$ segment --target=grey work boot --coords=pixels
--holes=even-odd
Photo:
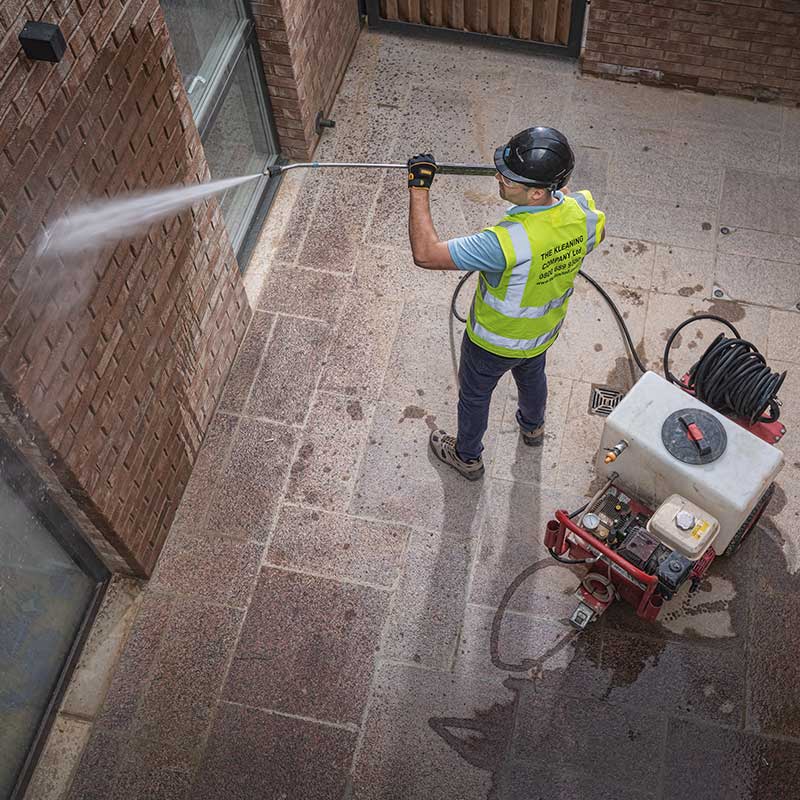
[[[523,441],[527,446],[536,447],[542,446],[544,438],[544,432],[545,426],[543,424],[534,429],[530,429],[523,424],[519,410],[516,411],[516,419],[518,423]]]
[[[480,479],[484,474],[484,466],[481,458],[469,461],[464,461],[457,455],[456,446],[456,438],[447,434],[441,428],[431,432],[429,440],[431,449],[442,462],[452,467],[468,480],[473,481]]]

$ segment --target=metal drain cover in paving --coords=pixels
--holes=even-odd
[[[590,399],[589,413],[602,416],[608,416],[611,412],[619,403],[625,393],[607,386],[592,384],[592,389]]]

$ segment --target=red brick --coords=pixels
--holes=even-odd
[[[749,42],[747,41],[730,39],[718,36],[712,36],[709,41],[710,46],[714,47],[734,49],[735,50],[740,51],[749,49]]]
[[[640,57],[639,66],[664,72],[660,82],[678,86],[693,85],[705,90],[717,87],[724,91],[765,98],[776,97],[792,102],[800,101],[794,77],[800,75],[800,50],[800,3],[789,0],[636,0],[617,7],[605,0],[595,0],[590,7],[588,38],[583,60],[588,64],[603,63],[602,72],[609,77],[636,78],[636,65],[629,63],[631,58]],[[628,42],[624,53],[616,52],[610,45],[620,46],[621,42]],[[614,67],[631,67],[626,74]],[[587,70],[600,71],[588,66]]]
[[[13,57],[0,59],[0,108],[3,112],[0,200],[9,211],[0,218],[0,237],[6,250],[0,280],[0,297],[17,296],[14,306],[4,304],[0,322],[7,336],[0,366],[0,384],[19,399],[27,421],[37,428],[38,443],[82,510],[98,528],[86,531],[97,543],[104,536],[134,572],[149,573],[189,475],[202,434],[220,394],[230,360],[250,315],[236,264],[215,200],[208,215],[187,212],[181,222],[102,250],[56,293],[48,290],[46,270],[33,260],[33,239],[43,221],[61,214],[72,201],[137,186],[181,182],[209,173],[156,0],[118,0],[103,7],[99,2],[67,4],[66,18],[58,19],[60,5],[49,12],[68,34],[70,50],[59,66],[35,65]],[[194,365],[190,384],[176,380],[175,362]],[[192,308],[192,338],[183,337],[180,309]],[[133,442],[145,457],[147,461],[129,457]],[[124,461],[140,465],[139,473],[124,469]],[[14,145],[19,135],[28,143],[21,149]]]

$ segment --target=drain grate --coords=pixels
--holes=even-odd
[[[602,416],[608,416],[611,412],[619,403],[623,397],[624,393],[608,386],[593,384],[590,399],[589,413]]]

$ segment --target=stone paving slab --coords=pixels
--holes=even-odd
[[[609,313],[608,306],[592,286],[579,277],[576,281],[574,294],[571,299],[567,317],[558,338],[558,342],[548,352],[548,376],[576,379],[602,384],[612,383],[620,361],[628,361],[619,346],[620,336],[615,320]],[[627,289],[611,283],[604,283],[604,288],[616,303],[628,326],[634,343],[638,345],[643,338],[648,299],[647,293],[634,289]],[[587,272],[591,275],[593,259],[586,259]]]
[[[297,425],[303,423],[308,412],[311,398],[324,365],[324,358],[330,336],[330,327],[327,323],[296,317],[280,316],[256,374],[246,408],[247,415],[269,418],[278,422]],[[298,364],[302,364],[302,370],[295,369]]]
[[[167,740],[189,760],[205,736],[223,681],[244,614],[241,610],[212,604],[193,598],[181,598],[176,601],[149,679],[149,684],[140,701],[134,723],[134,734],[149,740]]]
[[[568,622],[568,616],[574,608],[574,575],[565,569],[566,576],[573,578],[571,590],[566,590],[568,580],[548,565],[542,572],[556,578],[549,597],[542,599],[533,610],[535,616],[471,605],[467,607],[454,670],[458,674],[496,676],[506,672],[540,680],[548,673],[558,673],[559,691],[576,695],[590,694],[594,690],[599,695],[602,687],[597,668],[575,653],[583,645]]]
[[[800,342],[798,342],[798,324],[800,320],[796,312],[786,312],[774,310],[770,315],[768,337],[768,355],[770,360],[774,359],[795,364],[800,364]]]
[[[653,765],[661,762],[667,724],[659,709],[649,704],[646,710],[622,708],[586,698],[574,698],[538,691],[531,685],[521,689],[512,752],[516,759],[527,759],[538,764],[558,764],[565,773],[593,775],[597,772],[610,773],[617,784],[644,793],[652,791],[654,782]]]
[[[243,800],[259,800],[297,797],[306,800],[325,800],[341,797],[346,782],[356,738],[355,733],[341,728],[284,716],[259,709],[223,702],[220,706],[209,740],[205,758],[197,776],[192,797],[201,800],[216,800],[227,797]]]
[[[261,364],[265,349],[272,333],[276,320],[275,315],[256,311],[231,369],[220,404],[220,408],[234,413],[243,411],[248,401],[255,376]]]
[[[609,283],[630,290],[650,290],[652,281],[657,248],[652,247],[649,243],[636,240],[621,239],[609,234],[582,267],[591,277],[605,285]],[[602,207],[598,202],[598,207]]]
[[[549,377],[547,406],[545,414],[545,431],[541,446],[533,448],[525,445],[520,436],[516,413],[518,408],[516,384],[511,383],[503,412],[502,421],[496,436],[495,455],[492,476],[501,480],[524,484],[544,485],[549,486],[558,485],[557,475],[564,436],[568,426],[567,409],[574,382],[561,378]],[[517,488],[518,494],[525,496],[526,489]]]
[[[240,422],[223,475],[219,476],[211,496],[209,513],[204,532],[219,533],[238,538],[264,541],[272,527],[296,445],[297,433],[292,429],[273,423],[243,417]]]
[[[492,608],[499,608],[506,592],[525,568],[538,562],[544,567],[524,580],[507,600],[505,607],[550,619],[548,600],[553,596],[557,597],[564,589],[555,570],[549,569],[551,561],[543,541],[543,532],[556,507],[576,508],[584,501],[582,496],[576,494],[571,500],[565,492],[536,485],[526,485],[497,479],[492,481],[488,502],[481,529],[480,543],[471,584],[470,602]],[[571,572],[552,562],[572,582],[570,593],[574,590],[574,577]]]
[[[349,506],[367,434],[371,426],[374,409],[374,403],[320,392],[309,414],[306,432],[302,438],[293,464],[287,494],[289,500],[331,511],[346,511]]]
[[[350,509],[353,513],[407,524],[427,530],[456,532],[467,538],[477,530],[480,523],[485,486],[482,481],[468,482],[450,468],[442,464],[430,451],[428,444],[430,431],[438,427],[453,432],[456,428],[453,413],[433,413],[420,406],[402,406],[392,403],[378,403]],[[493,444],[491,434],[486,437],[484,459],[491,464]]]
[[[701,250],[695,250],[675,245],[657,245],[652,276],[652,289],[662,294],[674,294],[684,297],[710,298],[714,287],[715,267],[715,259],[712,253]]]
[[[733,227],[744,227],[781,235],[800,236],[800,222],[793,212],[792,204],[800,192],[800,180],[791,177],[768,175],[758,172],[739,169],[727,169],[725,175],[719,219],[722,225]],[[761,202],[754,204],[748,201],[754,185],[758,185]]]
[[[656,789],[632,788],[618,781],[610,770],[591,774],[582,774],[566,769],[560,764],[547,764],[533,763],[527,760],[510,761],[496,778],[496,796],[505,800],[575,800],[575,798],[591,798],[591,800],[656,800],[658,794]]]
[[[451,353],[441,340],[441,332],[447,330],[450,317],[450,303],[432,307],[429,303],[405,303],[399,324],[399,331],[384,380],[381,400],[406,405],[431,406],[452,413],[458,402],[458,386]]]
[[[358,723],[370,686],[374,656],[388,606],[388,594],[371,588],[265,567],[252,598],[223,693],[223,700],[336,723]]]
[[[382,657],[444,670],[449,669],[453,662],[464,615],[467,588],[475,547],[475,539],[460,532],[421,530],[411,531],[407,552],[380,649]]]
[[[375,187],[328,180],[322,186],[298,258],[300,265],[312,266],[339,273],[350,274],[361,235],[361,226],[357,223],[363,215],[364,206],[369,207],[370,193],[375,194]]]
[[[267,564],[338,578],[342,578],[392,588],[398,579],[403,562],[410,529],[402,525],[325,512],[314,508],[306,508],[285,503],[282,508],[266,557]]]
[[[384,304],[375,301],[380,299],[367,284],[357,288],[345,299],[341,318],[347,322],[339,326],[329,347],[325,368],[319,385],[322,390],[349,396],[356,395],[362,398],[377,399],[380,393],[402,310],[402,303]]]
[[[604,639],[600,667],[607,676],[606,685],[593,695],[607,702],[637,708],[669,709],[674,714],[688,715],[736,726],[743,724],[746,704],[745,675],[746,666],[739,651],[706,648],[690,643],[655,640],[651,638],[607,634]]]
[[[330,323],[334,323],[342,307],[341,302],[352,282],[353,277],[316,269],[308,269],[285,262],[272,263],[270,282],[265,288],[258,300],[257,305],[259,310],[306,317]]]
[[[781,132],[784,109],[777,105],[763,104],[756,105],[755,101],[743,98],[715,96],[690,92],[680,92],[675,94],[677,100],[675,118],[675,125],[679,130],[712,128],[722,126],[742,130],[776,133]]]
[[[610,160],[608,172],[609,192],[622,193],[633,190],[638,195],[667,202],[677,198],[698,202],[718,199],[723,175],[723,165],[714,159],[700,156],[688,159],[685,154],[690,143],[681,137],[676,140],[671,132],[654,132],[640,149],[615,150]],[[746,134],[749,141],[751,134]]]
[[[785,108],[784,113],[782,130],[781,153],[779,171],[784,174],[800,178],[800,112],[796,109]]]
[[[213,495],[217,485],[222,479],[229,454],[235,437],[239,422],[237,417],[224,413],[217,412],[213,418],[206,435],[171,528],[171,535],[182,533],[195,534],[204,530]]]
[[[138,613],[115,671],[98,720],[100,728],[111,733],[127,733],[131,729],[140,699],[147,690],[149,673],[157,658],[165,630],[168,624],[175,600],[154,594],[144,593]]]
[[[435,798],[482,800],[490,795],[492,783],[491,773],[500,766],[510,733],[511,694],[499,681],[475,678],[466,680],[444,673],[385,663],[379,670],[364,727],[363,740],[355,763],[352,797],[356,800],[429,800]]]
[[[155,574],[151,579],[150,586],[155,590],[165,594],[173,593],[201,597],[209,602],[241,608],[247,607],[251,591],[259,570],[264,548],[263,542],[243,541],[221,536],[202,536],[181,534],[171,536],[160,557]]]
[[[613,229],[618,236],[666,244],[675,244],[698,249],[712,250],[717,216],[716,198],[684,201],[680,203],[657,201],[645,195],[628,193],[609,193],[606,198],[606,212],[608,220],[614,219]],[[731,214],[731,219],[723,218],[723,224],[736,224],[733,220],[742,217]]]
[[[689,796],[698,800],[716,800],[721,797],[732,800],[789,800],[796,794],[796,788],[800,783],[800,750],[797,743],[757,738],[738,731],[697,724],[689,721],[675,720],[670,725],[666,747],[667,752],[671,753],[664,779],[668,797]]]

